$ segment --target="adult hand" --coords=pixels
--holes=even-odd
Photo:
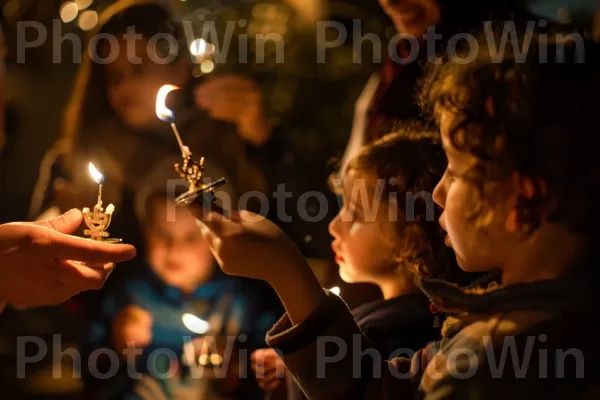
[[[267,349],[260,349],[254,352],[251,356],[251,365],[259,385],[265,392],[270,392],[281,386],[285,381],[285,373],[286,367],[282,360],[274,349],[269,348]]]
[[[74,209],[56,219],[29,223],[12,223],[0,225],[0,300],[25,306],[45,306],[58,304],[85,290],[96,290],[101,288],[114,267],[114,263],[132,259],[136,253],[134,246],[119,244],[107,244],[69,235],[81,225],[83,216],[80,210]]]
[[[131,342],[136,349],[142,349],[148,346],[152,340],[152,328],[153,320],[152,316],[149,312],[138,306],[133,305],[129,305],[119,312],[116,317],[113,324],[113,342],[120,355],[125,356],[124,352],[128,347]]]
[[[235,124],[241,137],[257,147],[264,145],[270,138],[271,130],[264,113],[263,98],[259,88],[254,82],[243,77],[229,75],[227,76],[214,77],[195,88],[195,101],[198,108],[206,110],[213,119],[226,121]]]

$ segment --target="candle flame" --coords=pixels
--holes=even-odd
[[[89,172],[93,179],[97,184],[102,184],[104,180],[104,177],[102,173],[98,171],[98,170],[94,165],[94,164],[90,162],[88,168]]]
[[[171,122],[174,118],[174,114],[170,109],[166,107],[166,99],[169,93],[175,90],[179,89],[179,87],[172,85],[163,85],[157,94],[156,105],[156,113],[159,119],[166,122]]]
[[[205,334],[209,331],[209,323],[199,318],[192,314],[185,314],[182,316],[182,320],[187,329],[195,333],[200,335]]]

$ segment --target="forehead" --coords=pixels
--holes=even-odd
[[[124,68],[140,64],[140,58],[143,65],[151,62],[149,51],[156,51],[149,48],[147,38],[141,38],[134,41],[132,40],[128,41],[122,36],[117,36],[117,39],[109,41],[103,40],[99,45],[103,59],[115,60],[106,64],[106,68]]]
[[[442,141],[442,146],[446,152],[450,151],[455,150],[450,139],[450,133],[456,117],[454,113],[442,109],[440,112],[440,130]]]
[[[151,199],[147,208],[147,218],[155,223],[167,226],[172,225],[186,225],[190,224],[196,226],[196,220],[191,213],[188,208],[176,205],[174,201],[160,198]]]
[[[366,194],[370,200],[376,192],[377,184],[377,176],[372,172],[354,168],[350,168],[344,176],[343,183],[343,196],[349,200],[362,201],[362,193]]]

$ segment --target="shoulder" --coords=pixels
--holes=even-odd
[[[582,318],[558,316],[532,324],[529,328],[497,335],[492,335],[493,330],[487,330],[484,323],[465,328],[448,347],[436,355],[422,382],[422,389],[432,398],[461,398],[472,396],[489,399],[502,398],[579,398],[599,389],[600,369],[597,362],[599,354],[594,333],[582,326]],[[436,371],[443,377],[436,380],[432,378],[431,371]]]

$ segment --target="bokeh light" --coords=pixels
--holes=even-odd
[[[79,23],[80,28],[85,31],[88,31],[96,27],[99,17],[97,11],[88,10],[84,12],[83,12],[79,18],[78,24]]]
[[[77,16],[79,11],[78,7],[76,3],[72,1],[68,1],[61,6],[60,11],[60,15],[61,19],[64,23],[68,23],[73,21]]]

